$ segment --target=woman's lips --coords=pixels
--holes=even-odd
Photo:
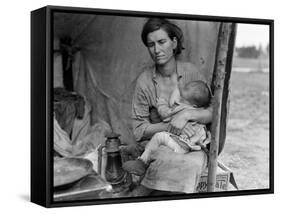
[[[156,56],[156,58],[157,60],[162,59],[165,57],[163,56]]]

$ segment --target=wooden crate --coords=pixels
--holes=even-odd
[[[220,162],[218,163],[216,179],[215,191],[227,191],[229,187],[229,183],[231,171],[230,169],[221,163]],[[206,169],[202,174],[199,182],[196,188],[196,192],[207,192],[207,186],[208,172],[208,168],[206,168]]]

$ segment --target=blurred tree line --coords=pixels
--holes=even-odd
[[[269,43],[264,49],[261,44],[258,47],[254,45],[252,46],[248,46],[236,47],[235,51],[236,51],[237,56],[243,58],[254,58],[265,57],[269,55]]]

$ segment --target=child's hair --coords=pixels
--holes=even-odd
[[[197,81],[193,81],[188,83],[184,85],[181,92],[181,96],[185,99],[191,104],[196,106],[197,107],[208,107],[210,103],[211,98],[211,94],[210,90],[208,86],[205,82],[198,80]]]

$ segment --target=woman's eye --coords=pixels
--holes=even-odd
[[[148,48],[149,47],[153,47],[154,45],[154,43],[147,43]]]
[[[161,40],[160,39],[159,44],[163,44],[167,41],[165,40]]]

